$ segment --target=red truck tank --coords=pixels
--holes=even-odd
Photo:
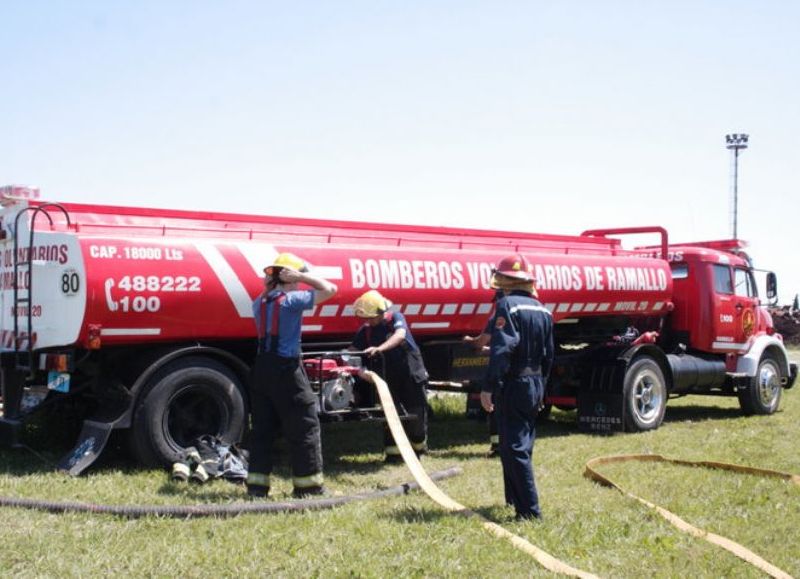
[[[558,358],[549,391],[549,401],[563,407],[579,407],[579,424],[588,430],[649,429],[661,424],[668,395],[696,391],[739,392],[758,379],[764,351],[774,360],[767,386],[757,388],[779,398],[781,384],[790,385],[793,370],[755,299],[750,310],[755,322],[749,337],[719,335],[709,342],[707,320],[696,315],[709,309],[713,285],[685,281],[704,279],[693,251],[730,255],[729,264],[741,266],[730,251],[696,246],[680,250],[687,261],[670,260],[666,232],[660,228],[633,229],[661,234],[660,248],[627,252],[608,230],[568,236],[136,208],[42,202],[28,189],[6,188],[2,200],[0,292],[4,415],[0,431],[13,441],[24,421],[47,402],[80,398],[90,410],[75,448],[62,461],[61,468],[78,473],[98,455],[112,429],[126,429],[136,456],[147,465],[168,463],[198,435],[209,433],[231,441],[241,437],[246,423],[248,370],[256,348],[251,303],[263,288],[262,269],[279,252],[289,251],[302,257],[314,272],[338,284],[338,296],[308,313],[303,322],[304,348],[345,366],[352,361],[332,354],[346,346],[359,325],[350,305],[366,289],[379,289],[404,313],[423,350],[433,387],[474,389],[486,361],[460,342],[464,335],[481,333],[492,310],[491,269],[499,258],[519,251],[533,263],[541,300],[555,317]],[[322,416],[331,419],[359,418],[380,411],[352,379],[331,374],[327,359],[316,381]],[[751,337],[770,338],[754,364],[736,364],[754,350]],[[690,276],[674,275],[685,264]]]

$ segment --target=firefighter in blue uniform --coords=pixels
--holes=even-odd
[[[308,273],[304,261],[291,253],[280,253],[264,271],[265,291],[254,301],[253,310],[258,338],[258,348],[252,374],[250,398],[252,418],[249,470],[247,480],[247,494],[256,497],[266,497],[270,489],[270,477],[273,467],[273,445],[282,430],[288,442],[293,477],[294,497],[324,494],[320,426],[315,395],[312,390],[300,359],[301,322],[303,312],[331,298],[338,290],[334,284]],[[298,290],[298,283],[303,283],[314,289]]]
[[[412,447],[419,456],[427,451],[427,407],[426,392],[428,376],[420,351],[401,312],[390,311],[392,303],[375,290],[370,290],[358,298],[354,304],[354,314],[366,321],[357,332],[350,347],[351,350],[363,350],[370,358],[382,353],[385,363],[385,379],[395,402],[400,403],[407,413],[413,415],[414,419],[404,420],[404,427]],[[384,426],[384,451],[386,462],[402,462],[402,457],[389,429]]]
[[[554,352],[551,314],[534,296],[536,292],[533,283],[532,267],[522,255],[512,255],[501,260],[493,272],[491,287],[505,293],[497,302],[492,324],[490,347],[490,358],[486,381],[481,391],[481,404],[487,412],[496,412],[499,434],[500,454],[502,462],[506,502],[515,508],[518,519],[541,518],[541,513],[531,460],[535,435],[535,420],[543,403],[545,384],[552,366]]]

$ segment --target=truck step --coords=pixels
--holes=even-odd
[[[730,384],[736,388],[745,388],[749,385],[751,377],[748,374],[740,372],[726,372],[726,382]]]

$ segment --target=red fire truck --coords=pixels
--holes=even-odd
[[[360,324],[350,305],[364,290],[379,289],[404,313],[421,345],[433,388],[475,390],[487,360],[463,344],[461,337],[481,333],[493,308],[489,280],[494,262],[510,253],[521,253],[533,263],[541,301],[553,314],[558,357],[549,383],[547,403],[576,410],[580,428],[593,431],[646,431],[662,424],[668,397],[697,393],[737,396],[746,414],[773,414],[778,408],[782,389],[791,387],[798,373],[758,296],[752,265],[738,240],[670,245],[664,228],[652,227],[589,231],[577,236],[554,235],[45,202],[35,189],[11,186],[0,189],[1,310],[2,438],[15,443],[25,422],[43,408],[68,402],[85,410],[83,431],[59,467],[76,474],[97,458],[112,430],[125,430],[135,456],[146,465],[168,464],[198,435],[213,434],[230,441],[240,439],[246,426],[248,371],[256,349],[251,302],[263,289],[262,270],[278,252],[291,251],[306,260],[313,272],[338,284],[337,297],[307,313],[303,326],[304,350],[314,353],[306,366],[320,397],[319,414],[329,420],[369,418],[380,413],[367,388],[343,368],[356,362],[341,353]],[[617,237],[630,233],[659,235],[659,245],[626,251]],[[776,276],[767,274],[767,298],[776,296]]]

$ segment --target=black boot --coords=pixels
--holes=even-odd
[[[317,486],[305,487],[300,488],[296,486],[293,490],[292,497],[300,499],[312,497],[318,497],[326,494],[327,492],[326,488],[322,484]]]

